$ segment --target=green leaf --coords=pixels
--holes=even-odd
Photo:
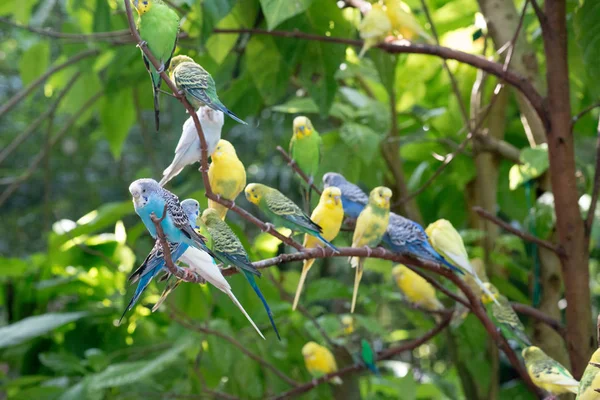
[[[73,354],[69,353],[41,353],[39,357],[40,362],[45,366],[58,373],[65,374],[74,374],[72,373],[86,374],[86,369],[81,364],[81,360]]]
[[[113,93],[104,97],[104,103],[102,107],[100,115],[104,134],[109,144],[111,152],[116,159],[120,158],[123,145],[131,127],[135,121],[135,110],[133,102],[132,92],[128,89]]]
[[[538,146],[521,150],[520,158],[521,164],[516,164],[512,166],[509,172],[509,186],[511,190],[514,190],[522,184],[540,176],[549,168],[548,149],[545,143]]]
[[[316,104],[312,98],[308,97],[295,97],[290,100],[282,104],[277,105],[273,107],[273,111],[292,114],[315,114],[319,112],[319,110]]]
[[[379,135],[369,127],[367,126],[355,123],[345,123],[340,130],[340,136],[346,145],[351,148],[354,154],[361,158],[364,164],[369,165],[378,151],[379,143]]]
[[[260,3],[267,22],[268,29],[272,30],[284,21],[307,10],[310,6],[313,0],[260,0]]]
[[[50,54],[49,42],[40,42],[30,47],[23,55],[19,63],[19,68],[23,86],[26,86],[39,77],[48,69]]]
[[[131,384],[147,378],[164,370],[179,359],[182,352],[192,344],[195,339],[190,336],[183,338],[179,338],[179,343],[158,357],[150,361],[141,361],[115,364],[110,366],[102,372],[91,376],[89,384],[89,389],[93,391],[111,387],[117,387]]]
[[[94,14],[94,21],[93,28],[94,32],[104,32],[111,31],[111,23],[110,25],[111,17],[110,13],[111,11],[109,4],[106,0],[96,0],[96,8]]]
[[[0,348],[4,348],[18,345],[27,341],[32,338],[41,336],[61,326],[79,319],[87,315],[87,312],[73,312],[69,313],[49,313],[37,316],[29,317],[7,326],[0,328]]]
[[[574,23],[577,42],[582,50],[583,60],[588,78],[586,82],[593,87],[596,97],[600,92],[600,65],[597,63],[600,58],[600,2],[593,0],[586,0],[575,14]]]
[[[266,105],[273,105],[285,94],[291,71],[285,62],[276,45],[273,37],[257,35],[252,37],[248,43],[246,48],[247,66],[254,83]]]
[[[202,12],[202,31],[201,38],[206,38],[210,37],[214,27],[220,21],[229,14],[236,2],[235,0],[204,0],[201,2]],[[231,36],[229,35],[220,35],[223,36]]]
[[[14,278],[22,276],[35,268],[31,263],[21,259],[15,258],[0,258],[0,280],[3,278]]]

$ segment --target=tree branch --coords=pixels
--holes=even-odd
[[[127,29],[115,31],[94,33],[86,34],[80,34],[57,32],[46,29],[33,27],[20,24],[10,20],[9,18],[1,17],[0,22],[13,27],[24,30],[44,36],[57,39],[64,39],[78,41],[112,41],[119,38],[123,39],[129,32]]]
[[[524,240],[537,244],[554,252],[560,257],[564,257],[565,254],[563,249],[560,246],[539,238],[515,228],[480,207],[477,206],[472,209],[482,217],[494,223],[509,232],[519,237]]]
[[[317,193],[320,195],[322,194],[322,191],[312,182],[308,176],[298,165],[291,157],[281,146],[277,146],[276,148],[281,154],[288,164],[294,171],[298,175]]]
[[[434,337],[448,326],[451,320],[452,313],[447,313],[440,323],[422,336],[405,343],[388,349],[378,354],[376,360],[380,361],[389,359],[401,353],[415,348],[428,341]],[[355,372],[367,369],[363,364],[353,364],[337,371],[320,377],[291,390],[272,397],[270,400],[279,400],[288,399],[309,391],[319,385],[328,382],[335,377],[340,377]]]
[[[591,234],[591,232],[595,217],[595,212],[598,199],[600,191],[600,116],[599,118],[597,128],[596,158],[595,172],[594,177],[594,184],[591,198],[591,202],[588,211],[587,217],[585,223],[586,236],[589,238]]]
[[[549,122],[544,99],[527,79],[505,68],[502,64],[491,61],[481,56],[471,54],[441,46],[410,43],[389,43],[385,42],[374,46],[392,54],[422,54],[435,56],[445,59],[451,59],[478,68],[498,77],[517,89],[526,97],[545,125]],[[357,47],[363,47],[363,41],[359,40],[324,36],[297,31],[271,31],[255,28],[245,28],[241,29],[214,29],[213,32],[217,34],[233,34],[246,33],[299,39],[341,44]]]
[[[201,157],[201,165],[200,169],[205,189],[205,196],[210,199],[227,207],[234,212],[238,214],[243,218],[259,227],[263,231],[268,233],[297,250],[302,250],[303,248],[300,244],[289,238],[282,235],[260,220],[248,212],[235,205],[235,203],[220,197],[213,192],[210,183],[208,176],[208,148],[204,133],[195,110],[185,97],[180,92],[165,71],[159,74],[174,95],[183,105],[192,118],[200,141]],[[143,42],[136,28],[129,0],[124,0],[125,7],[130,31],[135,41],[151,64],[159,71],[162,66]]]
[[[553,329],[558,333],[565,339],[566,337],[566,330],[561,322],[549,316],[543,312],[535,308],[521,303],[511,302],[511,306],[517,313],[525,315],[544,323]]]
[[[100,54],[100,50],[96,49],[92,49],[81,52],[70,58],[66,61],[47,70],[43,75],[38,78],[28,86],[17,93],[3,105],[0,108],[0,118],[9,111],[27,96],[36,88],[46,81],[50,76],[59,71],[86,58]]]
[[[572,117],[572,129],[576,123],[577,122],[586,114],[596,108],[600,107],[600,102],[596,102],[586,107],[577,114],[576,115]]]

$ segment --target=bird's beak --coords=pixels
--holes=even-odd
[[[334,201],[336,205],[339,205],[341,201],[341,196],[334,196]]]
[[[139,192],[136,192],[132,193],[133,198],[135,199],[139,199],[140,197],[140,196]]]

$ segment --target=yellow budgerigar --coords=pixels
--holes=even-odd
[[[355,329],[354,322],[354,317],[351,315],[345,315],[341,317],[341,323],[343,328],[343,332],[345,335],[349,335],[353,333]]]
[[[331,242],[336,237],[340,230],[344,215],[343,207],[341,197],[342,194],[340,189],[331,185],[323,190],[319,203],[311,215],[311,220],[323,228],[322,235],[326,240]],[[293,305],[293,310],[296,309],[303,286],[304,282],[309,271],[315,260],[311,259],[304,261],[303,268],[296,292]],[[304,248],[324,247],[322,242],[314,236],[306,234],[304,240]]]
[[[409,302],[429,311],[440,311],[444,309],[444,307],[441,302],[437,299],[434,287],[422,277],[404,265],[398,264],[392,270],[392,275],[395,280],[398,287]]]
[[[392,196],[392,191],[386,187],[377,187],[370,192],[368,204],[360,214],[357,220],[352,243],[352,248],[367,247],[374,247],[378,245],[386,231],[389,220],[389,215],[390,199]],[[364,259],[357,257],[350,257],[351,266],[356,269],[351,312],[354,312],[357,296],[358,289],[363,273],[363,267]]]
[[[212,162],[209,167],[208,176],[211,187],[214,193],[228,200],[234,201],[243,190],[246,185],[246,172],[243,164],[237,156],[234,146],[227,140],[221,139],[218,143],[214,151],[211,156]],[[228,208],[216,202],[208,199],[208,207],[216,210],[224,221]]]
[[[304,358],[305,365],[310,374],[315,378],[337,371],[337,365],[334,356],[327,348],[311,341],[305,344],[302,349],[302,354]],[[335,384],[342,384],[342,380],[338,377],[335,377],[330,381]]]
[[[577,393],[578,389],[579,383],[564,366],[548,356],[539,348],[535,346],[530,346],[523,349],[522,354],[528,374],[535,385],[553,395],[559,395],[565,393]]]
[[[377,3],[372,5],[371,10],[365,15],[358,28],[361,37],[364,41],[364,44],[358,56],[362,58],[368,49],[382,42],[392,31],[392,24],[382,4]]]
[[[580,383],[578,391],[577,400],[600,400],[600,394],[595,390],[600,388],[600,363],[600,349],[598,349],[593,354],[588,365],[585,370]]]
[[[412,40],[419,36],[429,42],[433,41],[431,36],[427,33],[416,18],[412,13],[410,7],[404,2],[400,0],[385,0],[385,8],[386,14],[390,21],[392,26],[392,30],[407,40]]]
[[[444,219],[440,219],[426,227],[426,233],[433,248],[439,253],[448,261],[457,267],[463,272],[471,276],[484,293],[488,295],[496,303],[498,303],[493,295],[485,286],[476,273],[474,268],[470,263],[462,238],[450,222]]]

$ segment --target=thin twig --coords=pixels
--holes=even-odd
[[[81,34],[57,32],[42,28],[38,28],[19,24],[7,18],[4,17],[0,18],[0,22],[16,28],[21,29],[44,36],[57,39],[64,39],[76,41],[111,41],[117,38],[122,38],[127,35],[128,35],[129,31],[125,29],[116,31],[91,33],[89,34]]]
[[[507,69],[501,64],[487,59],[481,56],[467,53],[442,46],[431,45],[427,44],[408,43],[404,42],[392,43],[385,42],[374,46],[392,54],[422,54],[435,56],[445,59],[451,59],[483,70],[502,79],[523,93],[546,126],[548,122],[548,117],[544,100],[528,79]],[[317,35],[299,31],[283,31],[252,28],[243,28],[241,29],[214,29],[212,33],[223,34],[235,34],[244,33],[282,37],[341,44],[362,48],[364,42],[359,40]]]
[[[600,116],[599,118],[597,128],[596,158],[595,172],[594,177],[594,184],[590,203],[586,220],[585,225],[586,236],[589,238],[591,234],[592,227],[595,219],[595,212],[599,194],[600,192]]]
[[[200,141],[201,157],[201,165],[200,169],[205,189],[205,196],[210,199],[228,208],[239,215],[243,218],[259,227],[263,231],[268,233],[290,246],[302,251],[303,246],[292,239],[281,234],[248,212],[235,205],[235,203],[215,194],[212,190],[208,176],[208,149],[207,144],[203,130],[195,110],[171,80],[166,71],[160,73],[161,77],[173,93],[176,98],[183,104],[193,121]],[[124,0],[125,7],[130,31],[136,42],[150,63],[159,71],[162,66],[143,42],[137,30],[129,0]]]
[[[195,324],[182,318],[174,312],[170,315],[176,322],[189,329],[203,333],[216,336],[225,340],[237,348],[247,356],[271,371],[280,378],[291,386],[296,387],[300,386],[300,384],[286,375],[280,370],[272,364],[258,355],[250,351],[246,346],[235,339],[234,338],[219,331]]]
[[[0,118],[14,107],[35,89],[47,80],[52,75],[57,72],[86,58],[100,54],[100,50],[96,49],[92,49],[90,50],[86,50],[77,54],[66,61],[51,68],[33,82],[16,94],[3,105],[0,108]]]
[[[291,157],[281,146],[277,146],[276,148],[281,154],[291,168],[316,192],[321,196],[322,192],[311,180],[308,176],[298,165]]]
[[[566,329],[562,323],[541,311],[535,308],[521,303],[511,302],[511,306],[517,313],[528,316],[534,319],[544,323],[553,329],[563,337],[563,339],[566,338]]]
[[[596,108],[600,107],[600,102],[596,102],[586,107],[577,114],[572,118],[572,127],[586,114]]]
[[[472,209],[483,218],[488,220],[499,226],[509,232],[519,237],[524,240],[537,244],[556,253],[560,258],[565,256],[564,250],[559,246],[548,241],[539,238],[515,228],[490,213],[479,206],[472,207]]]
[[[321,384],[329,382],[335,377],[339,377],[366,369],[365,365],[361,363],[356,363],[343,368],[333,373],[328,374],[313,380],[291,390],[272,397],[270,400],[279,400],[288,399],[309,391]],[[447,327],[450,323],[452,314],[448,313],[442,321],[429,331],[422,336],[400,345],[392,347],[378,354],[376,360],[380,361],[389,359],[403,352],[413,349],[430,340]]]

